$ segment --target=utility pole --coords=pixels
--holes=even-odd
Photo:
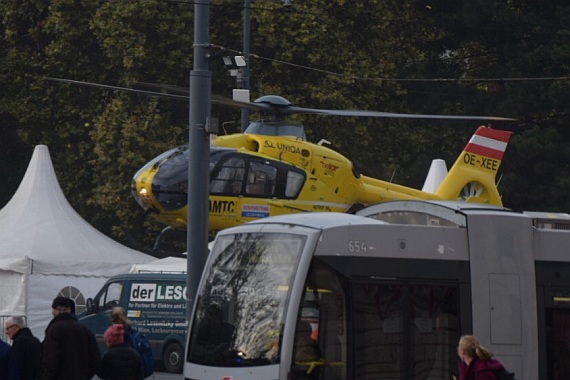
[[[208,227],[209,197],[209,142],[208,123],[210,114],[211,86],[211,75],[208,64],[209,34],[209,0],[202,0],[194,3],[194,27],[193,68],[190,73],[189,128],[189,154],[188,189],[187,240],[187,313],[188,321],[191,322],[193,308],[196,300],[199,283],[208,254]]]
[[[250,7],[251,3],[251,0],[244,0],[244,16],[243,39],[243,52],[245,60],[245,67],[243,67],[243,78],[242,89],[246,90],[250,90],[250,80],[249,82],[250,74],[249,56],[250,52],[250,35],[251,15],[251,11]],[[244,132],[247,127],[249,123],[249,109],[245,108],[241,108],[241,132]]]

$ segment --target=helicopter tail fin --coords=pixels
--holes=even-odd
[[[511,136],[512,132],[493,129],[481,125],[475,133],[437,190],[436,195],[442,199],[484,203],[502,206],[502,201],[495,183],[495,178]]]

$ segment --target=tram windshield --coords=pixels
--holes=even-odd
[[[211,254],[213,259],[207,269],[210,275],[199,293],[188,348],[188,361],[198,364],[223,367],[254,366],[278,363],[280,356],[280,344],[285,315],[289,299],[289,291],[299,259],[306,240],[305,236],[281,233],[247,234],[220,236]]]

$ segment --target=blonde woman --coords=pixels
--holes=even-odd
[[[132,331],[131,327],[124,308],[116,306],[112,309],[110,317],[112,324],[119,324],[123,326],[125,338],[125,341],[130,343],[130,338]]]
[[[465,335],[460,338],[458,349],[458,354],[461,360],[459,364],[459,380],[497,380],[497,377],[494,371],[504,370],[502,363],[497,360],[492,358],[494,354],[481,345],[476,337],[469,335]]]
[[[129,322],[125,311],[124,308],[117,306],[118,307],[113,307],[110,317],[112,323],[115,324],[121,324],[126,330],[129,326]]]

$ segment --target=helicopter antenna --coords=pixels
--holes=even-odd
[[[389,182],[392,183],[393,183],[393,180],[395,176],[396,172],[397,169],[395,168],[393,172]]]
[[[325,139],[321,139],[318,143],[317,145],[322,146],[324,144],[331,145],[331,142]]]
[[[228,134],[226,127],[228,125],[235,124],[235,121],[226,121],[228,122],[223,122],[222,124],[222,128],[224,132],[225,135],[229,135]]]

